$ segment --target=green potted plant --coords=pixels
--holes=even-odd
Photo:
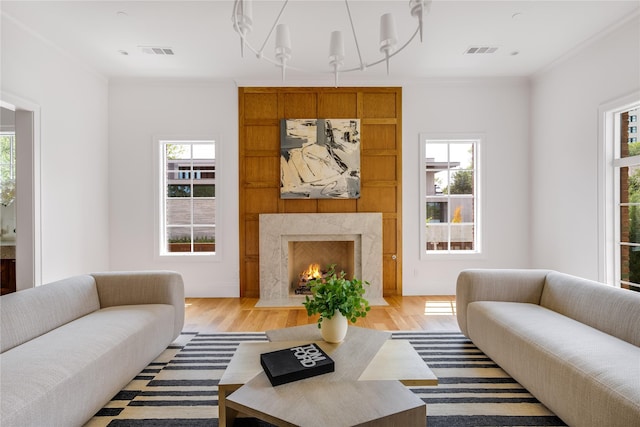
[[[320,315],[317,322],[325,341],[334,343],[342,341],[347,333],[348,321],[355,323],[359,317],[365,317],[370,308],[368,301],[364,297],[365,290],[364,285],[369,285],[369,282],[356,279],[347,280],[345,271],[335,273],[335,263],[329,267],[325,277],[314,279],[308,282],[312,293],[311,297],[307,295],[303,303],[309,316],[316,314]]]

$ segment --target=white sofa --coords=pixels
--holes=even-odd
[[[478,347],[535,396],[540,401],[571,427],[640,427],[640,293],[618,288],[557,272],[544,270],[463,270],[458,277],[456,294],[457,318],[461,330]]]
[[[184,320],[184,289],[181,275],[173,271],[150,272],[113,272],[78,276],[0,297],[0,425],[9,427],[26,426],[68,427],[81,426],[165,349],[180,334]]]

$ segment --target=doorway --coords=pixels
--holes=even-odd
[[[16,257],[15,253],[16,245],[16,170],[15,114],[14,110],[0,107],[0,273],[1,295],[16,291]]]
[[[41,219],[40,196],[40,112],[39,106],[23,99],[4,93],[0,93],[0,121],[6,134],[11,136],[13,147],[13,172],[7,174],[8,179],[2,178],[2,187],[7,189],[8,194],[6,206],[2,206],[2,224],[3,231],[0,240],[2,244],[3,292],[5,292],[4,267],[8,268],[7,277],[15,281],[15,289],[12,285],[8,291],[27,289],[42,284],[41,259],[41,242],[40,227]],[[4,116],[8,119],[5,127]]]

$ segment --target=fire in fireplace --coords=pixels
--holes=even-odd
[[[311,286],[309,282],[315,279],[323,279],[327,276],[328,268],[322,269],[318,263],[312,263],[303,271],[299,274],[297,284],[294,289],[294,293],[297,295],[311,295]]]
[[[322,272],[319,264],[315,263],[314,264],[310,264],[308,268],[303,271],[300,275],[299,279],[299,283],[306,283],[313,279],[324,278],[324,272]]]

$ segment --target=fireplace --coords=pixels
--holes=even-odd
[[[332,264],[336,264],[336,271],[345,271],[348,278],[356,277],[369,282],[365,295],[371,305],[387,305],[382,296],[382,215],[378,213],[342,213],[338,214],[263,214],[259,215],[260,275],[260,297],[257,306],[267,307],[301,305],[305,295],[296,294],[300,273],[311,264],[318,264],[323,269]]]
[[[348,279],[361,276],[355,274],[354,266],[355,246],[355,240],[329,240],[289,241],[288,274],[290,286],[290,293],[301,295],[309,294],[305,286],[309,279],[322,278],[331,265],[335,265],[335,272],[344,271]]]

